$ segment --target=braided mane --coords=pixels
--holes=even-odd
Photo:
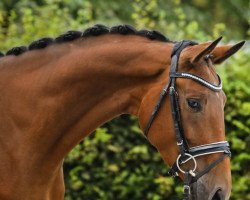
[[[34,41],[28,46],[22,46],[14,47],[9,50],[4,55],[1,51],[0,53],[0,57],[8,56],[9,55],[13,55],[17,56],[27,51],[33,50],[36,49],[42,49],[48,46],[56,43],[60,43],[72,41],[81,37],[99,36],[99,35],[110,34],[132,35],[137,35],[148,38],[148,39],[152,40],[156,40],[164,42],[172,42],[162,34],[160,32],[153,30],[154,31],[146,30],[137,30],[133,27],[129,25],[119,25],[109,28],[103,25],[97,24],[92,27],[88,28],[84,31],[83,32],[79,31],[69,31],[55,38],[47,37],[42,38],[38,40]]]

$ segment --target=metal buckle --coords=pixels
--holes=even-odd
[[[191,170],[189,170],[189,174],[194,177],[197,175],[194,173],[197,167],[197,163],[195,157],[190,154],[186,153],[185,152],[185,156],[187,156],[191,159],[193,160],[194,164],[194,168]],[[181,168],[179,164],[179,160],[181,157],[181,153],[177,158],[176,163],[178,170],[184,174],[185,174],[185,171],[182,169]]]
[[[175,88],[172,86],[169,87],[170,92],[175,92]]]
[[[188,185],[184,185],[183,190],[184,194],[190,194],[190,186]]]
[[[196,176],[196,175],[193,170],[189,170],[189,174],[194,177]]]
[[[180,146],[183,144],[183,140],[179,141],[181,142],[177,142],[177,145]]]

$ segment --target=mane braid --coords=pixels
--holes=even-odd
[[[58,43],[66,42],[74,40],[80,38],[82,34],[82,32],[78,31],[70,31],[66,32],[66,33],[59,36],[55,39],[55,42]]]
[[[144,36],[152,40],[157,40],[165,42],[169,42],[171,41],[162,34],[160,32],[155,30],[151,31],[145,30],[141,30],[136,34],[143,36]]]
[[[11,49],[8,51],[7,51],[6,55],[13,55],[17,56],[27,51],[28,50],[26,46],[21,46],[19,47],[15,47]]]
[[[36,41],[34,41],[29,45],[28,49],[31,50],[36,49],[40,49],[44,48],[48,46],[54,42],[54,39],[53,38],[45,37],[46,38],[42,38]]]
[[[128,35],[128,34],[132,35],[137,33],[137,30],[133,27],[129,25],[120,25],[112,27],[111,26],[110,33],[116,34],[114,33],[116,33],[124,35]]]
[[[98,24],[94,26],[87,29],[83,32],[82,37],[95,36],[97,36],[109,33],[110,32],[108,27],[105,26],[100,24]]]
[[[132,35],[136,35],[140,36],[145,37],[151,40],[156,40],[164,42],[172,42],[162,34],[159,32],[155,30],[149,31],[151,30],[141,30],[137,31],[135,28],[130,25],[119,25],[109,28],[106,26],[99,24],[97,24],[92,27],[88,28],[84,31],[83,32],[79,31],[69,31],[61,35],[60,35],[54,39],[50,37],[45,37],[30,43],[28,47],[24,46],[15,47],[7,51],[6,56],[9,55],[13,55],[17,56],[29,50],[31,50],[42,49],[55,43],[60,43],[72,41],[79,38],[83,38],[93,36],[98,36],[106,34],[111,34]],[[0,58],[5,56],[4,55],[4,54],[0,52]]]

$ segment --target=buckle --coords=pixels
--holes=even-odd
[[[177,145],[180,146],[183,144],[183,140],[182,139],[179,143],[177,140]]]
[[[175,92],[175,88],[172,86],[169,87],[170,92]]]
[[[197,176],[196,175],[193,170],[189,170],[189,174],[193,177]]]
[[[184,194],[190,194],[190,186],[188,185],[184,185],[183,190]]]
[[[168,175],[172,176],[174,178],[179,176],[178,172],[171,168],[168,172]]]

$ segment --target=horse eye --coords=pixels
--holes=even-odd
[[[188,99],[187,102],[189,107],[196,111],[200,111],[201,109],[201,105],[199,101],[200,100],[194,99]]]

